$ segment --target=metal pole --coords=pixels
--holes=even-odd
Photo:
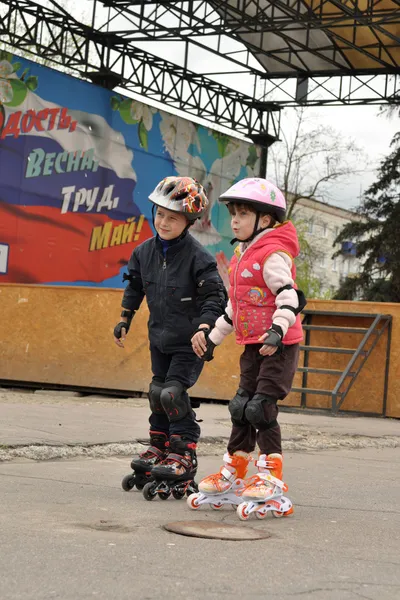
[[[266,178],[267,171],[268,151],[269,148],[278,138],[274,136],[267,133],[260,134],[249,135],[254,144],[259,145],[261,148],[260,160],[259,175],[260,178]]]
[[[392,317],[390,316],[388,325],[387,330],[387,336],[386,355],[385,374],[384,387],[383,402],[382,413],[386,417],[387,407],[388,385],[389,381],[390,359],[391,345],[392,321]]]
[[[261,146],[260,164],[259,173],[259,177],[262,178],[266,178],[267,171],[268,153],[268,146]]]
[[[93,6],[92,17],[92,29],[96,28],[95,27],[96,10],[97,4],[97,0],[94,0]]]

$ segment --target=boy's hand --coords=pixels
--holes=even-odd
[[[200,358],[202,358],[207,349],[207,345],[205,333],[204,331],[200,331],[198,330],[191,339],[192,346],[193,352]],[[209,325],[200,325],[198,329],[206,328],[210,331]]]
[[[124,342],[126,338],[126,335],[129,329],[129,325],[125,322],[121,322],[116,325],[114,329],[114,340],[115,344],[119,347],[124,348]]]

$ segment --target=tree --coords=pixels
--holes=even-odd
[[[332,199],[329,189],[331,185],[345,179],[350,175],[365,171],[366,159],[361,151],[352,140],[343,138],[342,134],[327,126],[315,123],[312,115],[306,115],[306,108],[294,109],[295,120],[287,129],[281,128],[282,144],[275,144],[270,150],[271,162],[270,171],[277,185],[283,192],[288,202],[288,209],[287,216],[290,218],[297,202],[302,198],[317,199],[328,201]]]
[[[336,241],[338,243],[350,240],[355,241],[357,245],[357,256],[363,261],[360,273],[353,277],[345,280],[335,295],[336,299],[350,299],[359,298],[370,301],[400,302],[400,251],[399,234],[400,212],[400,131],[393,138],[391,145],[392,151],[381,163],[378,172],[377,181],[366,191],[364,202],[357,211],[363,219],[359,222],[347,224],[340,233]]]
[[[307,224],[303,221],[296,221],[294,223],[296,227],[301,251],[299,256],[296,260],[296,281],[298,288],[302,290],[308,299],[324,298],[328,299],[331,295],[330,291],[324,292],[322,290],[322,284],[319,278],[314,275],[314,265],[318,255],[317,250],[312,247],[308,241],[306,233]]]

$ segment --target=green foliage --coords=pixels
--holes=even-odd
[[[254,167],[258,159],[257,151],[255,146],[251,145],[249,149],[248,158],[247,156],[246,166],[248,166],[252,169],[254,169]]]
[[[37,89],[38,85],[38,77],[36,76],[31,76],[26,79],[26,86],[29,90],[34,91]]]
[[[343,282],[335,296],[338,299],[353,299],[358,298],[371,301],[381,301],[400,302],[400,245],[399,241],[400,205],[400,133],[396,133],[392,141],[392,151],[381,163],[378,173],[377,181],[367,190],[363,204],[358,211],[361,218],[360,222],[349,223],[342,230],[336,240],[338,244],[350,240],[357,243],[357,256],[361,259],[362,267],[357,277],[348,278]],[[340,254],[339,250],[336,255]]]
[[[143,121],[140,121],[138,132],[140,145],[147,151],[148,151],[148,133],[144,125]]]
[[[28,91],[35,91],[38,86],[38,76],[33,76],[25,77],[30,69],[25,69],[19,78],[13,76],[21,69],[22,65],[21,62],[12,62],[14,57],[11,53],[1,50],[0,53],[0,60],[3,64],[0,79],[5,90],[5,98],[2,103],[6,106],[12,107],[16,107],[20,105],[25,101]]]
[[[115,111],[119,109],[121,102],[121,101],[118,97],[114,96],[110,98],[110,101],[112,110]]]
[[[5,102],[4,105],[12,107],[16,107],[23,103],[26,97],[27,93],[27,88],[26,84],[18,79],[7,80],[11,86],[12,90],[12,98],[9,102]]]
[[[297,271],[296,278],[297,287],[302,290],[308,299],[329,299],[332,295],[330,291],[322,292],[322,283],[320,279],[314,275],[314,266],[317,256],[317,252],[313,250],[309,243],[305,233],[307,225],[304,221],[298,221],[294,223],[297,230],[300,247],[300,255],[296,260],[296,267]]]
[[[0,50],[0,61],[4,61],[3,60],[11,63],[13,58],[13,54],[4,50]]]
[[[217,142],[218,152],[220,157],[223,158],[226,154],[227,147],[229,143],[231,138],[227,135],[213,130],[212,135]]]

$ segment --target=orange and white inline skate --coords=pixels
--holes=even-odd
[[[232,504],[234,509],[242,500],[238,493],[245,487],[245,478],[247,474],[248,466],[252,459],[251,455],[244,452],[239,451],[231,455],[227,452],[223,458],[224,463],[219,472],[206,477],[198,484],[199,492],[190,495],[187,500],[188,505],[191,509],[195,510],[204,504],[209,504],[213,510],[218,510],[225,504]]]
[[[239,493],[241,498],[241,502],[237,507],[237,514],[240,520],[247,520],[253,512],[257,519],[264,519],[269,511],[275,517],[280,517],[287,516],[293,513],[293,507],[292,502],[283,494],[288,491],[288,487],[282,480],[282,456],[279,454],[272,454],[268,455],[262,454],[255,463],[259,473],[246,480],[244,488]]]

